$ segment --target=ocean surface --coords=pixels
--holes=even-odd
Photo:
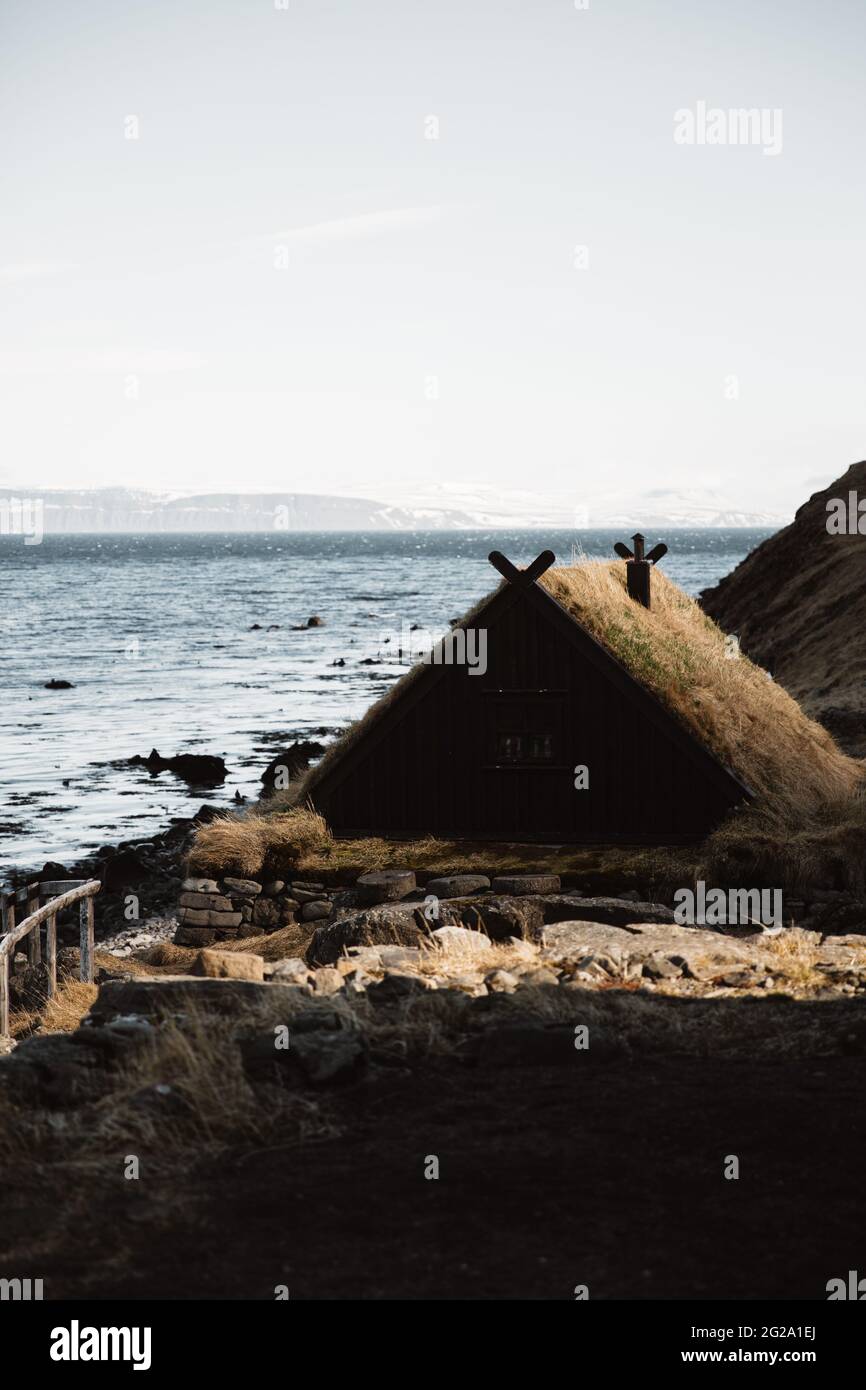
[[[9,870],[39,868],[46,859],[68,862],[103,845],[144,838],[167,827],[170,817],[191,816],[203,802],[229,806],[237,793],[254,800],[265,765],[292,740],[311,737],[323,742],[369,707],[406,668],[391,652],[408,643],[441,636],[455,619],[499,582],[486,557],[494,548],[523,565],[546,547],[567,563],[575,546],[589,556],[610,558],[620,531],[495,531],[485,532],[321,533],[47,536],[40,545],[25,545],[22,536],[0,535],[0,880]],[[691,594],[719,580],[769,533],[762,530],[669,531],[665,572]],[[165,757],[184,751],[224,756],[230,774],[220,788],[192,788],[169,771],[155,776],[127,761],[156,747]],[[72,681],[74,689],[45,690],[51,679]],[[294,631],[317,614],[324,626]]]

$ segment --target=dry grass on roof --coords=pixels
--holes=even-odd
[[[863,763],[844,754],[823,727],[807,717],[795,700],[762,669],[745,657],[694,601],[657,568],[652,575],[652,609],[645,610],[626,595],[626,562],[585,561],[576,565],[549,570],[539,582],[646,687],[756,793],[756,798],[772,801],[777,815],[795,822],[801,810],[819,803],[830,806],[850,798],[862,783]]]
[[[825,728],[808,718],[791,696],[737,649],[694,600],[656,568],[652,576],[652,608],[646,611],[626,594],[626,563],[584,560],[575,565],[553,567],[538,582],[553,596],[693,733],[761,798],[771,798],[778,814],[791,819],[804,804],[832,804],[851,796],[862,779],[864,764],[843,754]],[[405,676],[330,748],[323,759],[293,790],[293,803],[302,804],[326,770],[369,728],[426,667],[420,664]],[[487,598],[462,620],[470,622]]]

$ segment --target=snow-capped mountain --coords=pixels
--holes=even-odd
[[[791,519],[785,515],[741,509],[712,491],[656,489],[641,493],[572,494],[499,489],[485,483],[432,484],[424,489],[388,489],[385,501],[365,497],[299,493],[258,493],[160,494],[126,488],[52,490],[0,488],[0,506],[22,497],[41,501],[46,533],[150,531],[155,532],[228,532],[285,530],[388,531],[516,528],[585,530],[595,528],[647,529],[764,527],[778,529]]]

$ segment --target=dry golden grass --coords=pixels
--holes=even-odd
[[[776,977],[784,980],[786,984],[795,989],[808,990],[826,984],[826,977],[816,969],[821,939],[820,933],[811,932],[798,928],[790,928],[777,937],[769,938],[763,946],[767,963]]]
[[[68,978],[59,980],[57,992],[53,998],[47,998],[35,1008],[24,1010],[13,1010],[10,1016],[10,1033],[17,1041],[29,1036],[37,1025],[48,1032],[74,1032],[95,1001],[99,987]]]
[[[614,655],[763,800],[768,799],[792,824],[816,801],[826,806],[852,796],[863,781],[863,764],[840,751],[829,733],[805,715],[794,699],[742,653],[731,657],[725,635],[692,599],[658,570],[653,575],[652,610],[645,610],[627,597],[625,562],[585,561],[579,565],[551,568],[539,581]]]
[[[98,986],[84,983],[75,977],[61,972],[58,977],[56,994],[49,999],[46,988],[29,1009],[12,1009],[10,1016],[10,1031],[13,1038],[20,1040],[30,1035],[37,1026],[46,1032],[74,1032],[88,1012],[98,993]],[[131,974],[147,974],[149,969],[141,960],[133,957],[119,958],[98,950],[94,953],[94,962],[97,972],[101,967],[114,973]]]
[[[149,1171],[171,1172],[181,1154],[195,1159],[242,1142],[263,1143],[276,1133],[284,1144],[337,1133],[317,1101],[296,1092],[271,1091],[266,1104],[248,1080],[238,1045],[239,1037],[263,1026],[268,1016],[252,1009],[240,1020],[221,1017],[189,1004],[182,1023],[166,1020],[123,1066],[105,1076],[103,1092],[90,1103],[83,1102],[67,1115],[61,1129],[53,1111],[19,1109],[13,1124],[0,1124],[0,1165],[27,1156],[69,1167],[116,1168],[119,1153],[147,1153]]]
[[[825,802],[817,800],[801,808],[795,820],[790,809],[767,800],[741,810],[721,825],[704,843],[695,876],[719,885],[749,884],[780,887],[793,896],[815,888],[846,890],[862,896],[866,893],[866,801],[861,797]]]
[[[274,962],[289,958],[303,956],[317,924],[295,923],[263,936],[242,938],[214,943],[214,949],[228,952],[251,953],[261,956],[265,961]],[[162,942],[144,951],[139,958],[144,970],[157,972],[164,969],[166,973],[184,973],[199,953],[199,947],[186,947],[170,942]]]
[[[492,873],[543,871],[591,876],[603,891],[605,883],[625,888],[651,883],[678,885],[689,879],[695,860],[694,852],[626,846],[601,847],[555,846],[441,840],[431,836],[408,841],[387,840],[376,837],[335,840],[318,814],[300,807],[278,810],[216,820],[198,832],[188,863],[190,874],[217,877],[240,873],[239,863],[247,865],[245,872],[255,879],[293,875],[343,881],[369,871],[393,867],[410,867],[428,875],[472,871]],[[302,851],[295,850],[296,824],[307,825],[312,814],[322,828],[319,842],[310,837]],[[253,844],[258,847],[255,857],[250,850]]]
[[[245,816],[233,815],[217,818],[199,829],[187,864],[192,875],[224,874],[261,879],[261,875],[273,867],[273,871],[286,864],[296,865],[311,851],[324,852],[333,839],[322,817],[315,811],[299,806],[286,815],[268,817],[254,813]]]

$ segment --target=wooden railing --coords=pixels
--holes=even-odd
[[[41,925],[45,923],[45,962],[47,973],[49,998],[57,992],[57,914],[76,903],[80,904],[80,980],[92,984],[94,953],[94,899],[101,887],[100,880],[60,880],[53,881],[33,882],[17,890],[0,893],[0,908],[3,934],[0,938],[0,1038],[7,1037],[9,1032],[9,978],[10,964],[18,944],[27,938],[29,966],[38,966],[42,960]],[[16,907],[24,903],[27,915],[16,926]],[[40,907],[40,899],[48,899]]]

